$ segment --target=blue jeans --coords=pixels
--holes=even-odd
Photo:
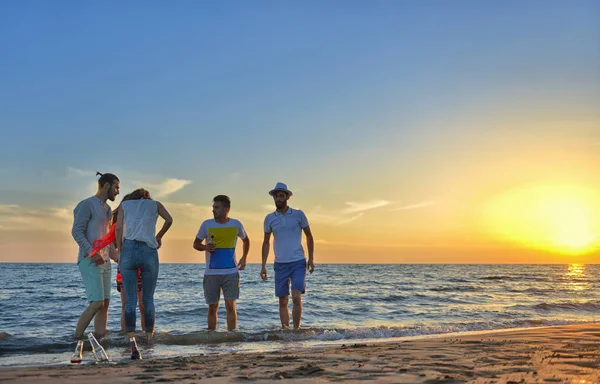
[[[144,309],[146,332],[154,332],[155,315],[154,296],[159,270],[158,254],[157,249],[149,247],[146,243],[138,241],[125,239],[120,257],[120,269],[122,277],[126,301],[125,310],[125,324],[127,332],[134,332],[136,327],[137,290],[138,272],[138,268],[141,268],[142,288],[142,300],[144,305]]]

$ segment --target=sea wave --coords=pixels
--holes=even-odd
[[[288,329],[277,329],[258,332],[236,332],[206,331],[190,332],[176,331],[155,333],[154,340],[155,345],[178,346],[207,346],[211,345],[265,342],[277,343],[283,346],[291,342],[314,342],[389,339],[435,335],[454,333],[497,330],[583,323],[586,322],[534,319],[510,319],[512,320],[485,322],[487,321],[453,323],[432,325],[388,326],[335,328],[307,328],[298,330]],[[5,355],[37,353],[57,353],[71,351],[77,343],[69,336],[65,336],[59,339],[45,339],[13,336],[6,333],[1,333],[0,356]],[[119,332],[110,332],[99,341],[107,350],[127,347],[128,341],[126,337]],[[145,339],[143,332],[139,332],[137,336],[141,340]]]
[[[540,311],[558,311],[581,312],[600,312],[600,301],[588,301],[586,302],[571,302],[549,303],[541,303],[533,306],[534,309]]]
[[[486,276],[479,278],[482,280],[509,280],[513,278],[509,276],[497,275],[499,276]]]

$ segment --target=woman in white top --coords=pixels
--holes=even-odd
[[[125,311],[125,328],[130,341],[132,360],[141,358],[134,338],[136,322],[137,292],[138,269],[141,269],[142,285],[142,298],[144,306],[145,328],[148,344],[152,344],[152,339],[154,331],[155,316],[154,295],[159,269],[158,251],[162,242],[162,238],[172,224],[173,220],[171,216],[161,203],[151,199],[149,192],[144,189],[136,189],[127,201],[123,201],[119,207],[118,218],[115,233],[118,248],[120,252],[119,264],[126,298]],[[156,234],[156,224],[159,215],[165,220],[160,231]]]

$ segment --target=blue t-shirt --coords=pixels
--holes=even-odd
[[[206,266],[205,275],[221,275],[230,274],[238,272],[235,250],[238,237],[242,239],[246,239],[246,232],[241,222],[230,217],[227,223],[222,224],[213,219],[206,220],[202,223],[196,237],[205,241],[206,245],[211,238],[215,244],[216,248],[214,252],[205,251]]]

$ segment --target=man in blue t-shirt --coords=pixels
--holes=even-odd
[[[315,267],[313,258],[314,250],[314,242],[307,218],[301,210],[293,209],[286,203],[293,194],[284,183],[278,182],[273,190],[268,193],[273,197],[276,207],[275,211],[266,216],[264,223],[264,239],[262,249],[262,261],[261,278],[267,281],[267,273],[266,264],[270,247],[270,238],[273,233],[274,243],[273,247],[275,256],[274,268],[275,276],[275,294],[279,299],[279,310],[282,327],[288,328],[290,321],[288,306],[288,301],[291,287],[293,306],[293,317],[294,329],[299,329],[302,312],[302,295],[305,291],[306,269],[312,274]],[[305,258],[304,250],[301,243],[302,239],[302,231],[307,238],[308,256],[308,262]]]
[[[239,271],[245,269],[250,243],[249,239],[241,222],[228,216],[231,203],[229,197],[222,195],[218,195],[213,200],[213,211],[214,219],[205,220],[201,225],[193,245],[194,249],[205,252],[205,270],[203,282],[205,301],[209,305],[208,316],[208,330],[215,330],[217,325],[217,316],[221,291],[222,290],[227,312],[227,324],[228,330],[233,331],[237,326],[236,300],[239,299],[240,282]],[[235,250],[238,236],[243,242],[243,254],[238,263],[236,259]]]

